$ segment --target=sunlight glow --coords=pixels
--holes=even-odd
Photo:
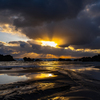
[[[51,74],[49,74],[49,77],[54,76]]]
[[[36,79],[34,80],[40,79],[51,78],[56,77],[58,76],[51,73],[36,73],[38,74],[33,74],[28,76],[29,79]]]
[[[54,75],[50,74],[47,74],[43,73],[39,75],[38,74],[37,78],[41,78],[52,77]]]
[[[42,46],[47,46],[56,47],[57,45],[57,43],[50,41],[40,41],[42,42]]]

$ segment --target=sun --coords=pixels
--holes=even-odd
[[[42,42],[42,46],[47,46],[56,47],[57,45],[58,44],[52,41],[40,41]]]

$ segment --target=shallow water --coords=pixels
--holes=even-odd
[[[42,62],[0,62],[1,63],[0,68],[0,100],[11,100],[12,98],[16,100],[22,98],[25,100],[33,100],[33,98],[35,98],[34,100],[58,100],[56,99],[65,100],[100,100],[100,77],[99,79],[100,73],[100,62],[72,62],[60,61],[62,62],[56,61],[46,61]],[[8,83],[12,83],[13,84],[8,84]]]
[[[73,69],[72,70],[79,73],[84,74],[96,80],[100,80],[100,69],[98,68],[92,67],[89,67],[85,68]]]
[[[17,61],[12,61],[10,62],[0,62],[0,68],[12,68],[17,67],[15,68],[22,67],[41,67],[39,66],[45,67],[43,66],[48,67],[63,67],[61,66],[68,68],[72,68],[85,67],[96,66],[100,66],[100,62],[85,62],[71,61],[41,61],[31,62]]]
[[[10,76],[6,74],[0,74],[0,84],[6,84],[20,81],[24,81],[28,79],[27,78],[25,75],[21,76]]]
[[[46,78],[53,77],[57,77],[55,76],[51,73],[46,73],[34,72],[33,73],[32,68],[36,67],[35,68],[47,69],[52,71],[57,70],[63,69],[64,70],[69,70],[79,73],[84,74],[96,80],[100,80],[100,69],[99,67],[95,68],[96,66],[100,66],[100,62],[76,62],[72,61],[74,62],[64,61],[45,61],[29,62],[17,61],[14,61],[10,62],[0,62],[0,84],[5,84],[15,82],[22,81],[30,79],[35,79],[33,80]],[[28,68],[30,69],[27,69]]]
[[[26,80],[38,80],[38,79],[41,80],[41,79],[47,79],[47,78],[56,77],[57,76],[51,73],[43,73],[43,72],[41,73],[41,72],[36,73],[36,72],[34,73],[32,72],[32,73],[28,73],[28,72],[27,73],[20,73],[20,72],[14,73],[15,69],[13,69],[13,70],[11,69],[11,70],[6,70],[6,73],[5,74],[0,74],[0,84],[8,84],[8,83],[19,82],[19,81],[26,81]],[[5,71],[5,70],[2,70],[2,73],[3,73],[3,71]],[[12,73],[9,73],[9,71],[11,71]],[[21,71],[23,71],[22,68]],[[18,70],[19,71],[19,70]]]

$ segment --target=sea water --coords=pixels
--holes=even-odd
[[[33,78],[34,79],[43,78],[41,79],[46,78],[53,77],[55,76],[51,74],[53,73],[34,72],[30,71],[32,72],[27,71],[27,68],[37,68],[41,67],[42,68],[46,68],[50,70],[58,70],[62,69],[63,71],[68,70],[81,74],[89,76],[91,79],[99,81],[100,79],[100,69],[99,65],[100,67],[100,62],[83,62],[67,61],[42,61],[32,62],[16,61],[13,61],[9,62],[0,62],[0,84],[6,84],[14,82],[23,81],[28,80]]]

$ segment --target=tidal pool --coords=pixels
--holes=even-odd
[[[0,74],[0,84],[6,84],[20,81],[24,81],[28,79],[27,78],[25,75],[21,76],[10,76],[6,74]]]
[[[54,75],[51,73],[6,73],[4,74],[0,74],[0,84],[6,84],[16,82],[30,80],[38,80],[45,79],[49,78],[56,77],[56,75]]]

